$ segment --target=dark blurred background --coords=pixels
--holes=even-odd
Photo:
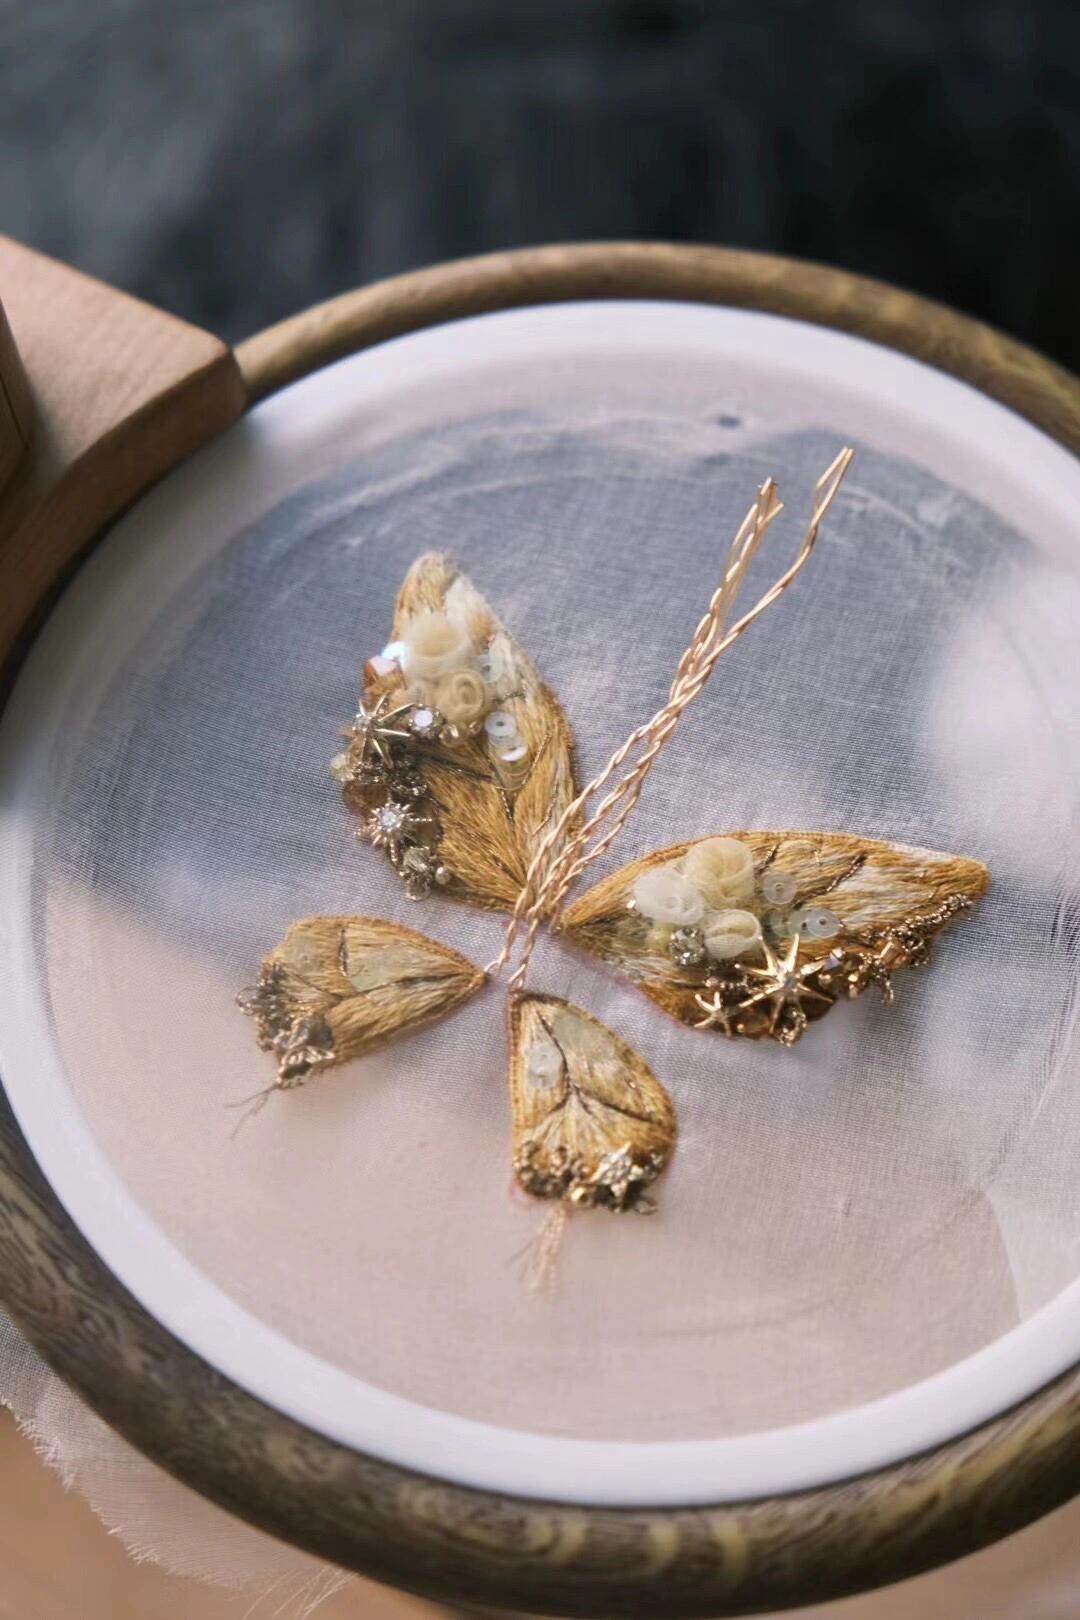
[[[1080,0],[745,0],[61,0],[0,0],[0,229],[235,339],[312,302],[390,272],[494,248],[565,239],[643,237],[743,245],[828,261],[917,289],[1010,330],[1065,363],[1080,365],[1075,238],[1080,182]]]

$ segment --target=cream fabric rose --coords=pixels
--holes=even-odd
[[[738,908],[752,897],[754,886],[754,864],[751,849],[737,838],[716,837],[703,840],[690,848],[682,859],[681,869],[700,891],[708,906],[714,908]]]
[[[440,678],[435,690],[434,699],[436,709],[451,723],[462,726],[472,725],[481,718],[487,705],[487,689],[479,674],[470,669],[459,669]]]
[[[672,927],[692,926],[701,920],[705,908],[701,894],[692,882],[673,865],[650,869],[638,876],[633,885],[632,894],[638,913],[653,921]]]
[[[762,943],[762,932],[759,920],[752,912],[738,909],[730,909],[717,912],[708,919],[704,932],[705,950],[715,961],[730,961],[756,953]]]
[[[404,647],[402,665],[407,676],[416,681],[435,680],[466,664],[472,656],[473,649],[466,631],[441,612],[431,611],[418,614],[407,627],[403,637]]]

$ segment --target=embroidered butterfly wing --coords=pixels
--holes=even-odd
[[[472,996],[485,982],[485,974],[456,952],[412,930],[373,917],[310,917],[291,926],[280,944],[264,958],[257,983],[238,997],[239,1005],[255,1019],[257,1044],[277,1057],[279,1086],[296,1086],[321,1069],[349,1061],[448,1014]]]
[[[873,983],[890,999],[892,975],[900,968],[924,963],[941,928],[980,899],[988,884],[987,870],[974,860],[901,845],[824,832],[743,832],[670,847],[635,861],[600,882],[570,905],[557,925],[567,938],[625,975],[662,1010],[691,1027],[754,1039],[772,1038],[790,1045],[842,997],[855,997]]]
[[[443,554],[426,554],[411,567],[397,599],[390,647],[366,664],[364,698],[345,751],[332,763],[348,805],[361,819],[361,835],[386,852],[414,898],[436,890],[489,909],[512,911],[538,846],[575,795],[572,736],[560,706],[531,663],[466,576]]]
[[[603,1207],[619,1211],[650,1208],[644,1191],[668,1163],[676,1138],[675,1114],[667,1093],[635,1051],[598,1020],[560,997],[524,992],[511,998],[509,1009],[510,1043],[510,1088],[514,1135],[514,1173],[523,1190],[539,1198],[562,1199],[577,1207]]]

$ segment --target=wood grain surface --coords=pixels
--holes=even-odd
[[[711,303],[770,313],[841,330],[906,353],[967,382],[1020,413],[1075,450],[1080,450],[1080,381],[1006,335],[933,302],[879,282],[825,266],[757,253],[661,243],[612,242],[547,247],[485,256],[408,274],[347,293],[272,327],[237,347],[237,356],[253,402],[305,374],[358,349],[419,328],[494,310],[582,299],[650,298]]]
[[[32,413],[28,381],[0,300],[0,492],[12,475],[30,439]]]
[[[648,1617],[734,1615],[819,1601],[898,1579],[994,1541],[1080,1491],[1080,1373],[1073,1371],[1010,1413],[926,1456],[832,1487],[771,1500],[676,1510],[577,1508],[522,1501],[430,1480],[336,1445],[259,1403],[182,1347],[127,1294],[73,1227],[38,1171],[5,1102],[0,1108],[0,1294],[27,1337],[109,1423],[154,1459],[225,1508],[328,1559],[408,1590],[463,1604],[495,1605],[538,1613]],[[1080,445],[1080,385],[1037,356],[996,333],[904,293],[821,267],[714,249],[625,244],[532,250],[445,267],[351,294],[250,340],[237,354],[253,399],[336,358],[392,335],[483,310],[581,297],[669,297],[765,309],[868,336],[963,377],[1073,447]],[[124,429],[102,441],[89,380],[73,432],[96,467],[97,524],[202,434],[222,426],[239,409],[237,378],[219,345],[166,347],[184,375],[179,391],[206,389],[211,402],[196,424],[190,405],[171,413],[157,396],[135,331],[112,389],[121,389],[129,365],[139,377]],[[71,532],[41,518],[31,493],[19,519],[22,547],[0,546],[6,646],[34,620],[74,549]],[[0,256],[0,281],[21,347],[18,301],[8,294],[12,255]],[[76,351],[91,377],[113,360],[89,343]],[[61,396],[70,356],[53,346],[53,390]],[[160,409],[161,433],[137,431]]]
[[[102,526],[194,448],[220,433],[245,407],[245,392],[232,353],[217,339],[0,236],[0,295],[30,386],[15,410],[25,422],[32,403],[34,431],[13,475],[0,480],[0,662],[8,660],[37,623],[57,583]]]

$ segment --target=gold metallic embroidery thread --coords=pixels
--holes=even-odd
[[[658,755],[728,647],[789,587],[805,564],[852,458],[845,449],[818,482],[813,515],[795,559],[750,611],[731,621],[748,566],[781,508],[772,479],[764,483],[727,552],[721,580],[676,670],[665,705],[614,752],[604,769],[579,793],[574,784],[572,733],[557,700],[471,582],[444,555],[425,554],[410,569],[396,603],[391,643],[365,665],[363,698],[332,769],[364,840],[386,855],[413,899],[436,893],[510,914],[502,951],[484,970],[411,930],[370,918],[311,918],[292,927],[240,1001],[278,1065],[277,1089],[286,1089],[451,1012],[508,968],[509,1079],[516,1179],[526,1192],[564,1208],[651,1209],[648,1189],[669,1162],[677,1132],[672,1099],[641,1058],[598,1019],[563,999],[525,988],[530,960],[542,925],[603,961],[688,1028],[791,1045],[838,1002],[875,985],[890,999],[895,971],[925,962],[937,932],[984,893],[988,875],[978,862],[839,833],[740,832],[701,839],[642,856],[563,907],[571,887],[625,826]],[[544,1227],[548,1260],[563,1229]]]

